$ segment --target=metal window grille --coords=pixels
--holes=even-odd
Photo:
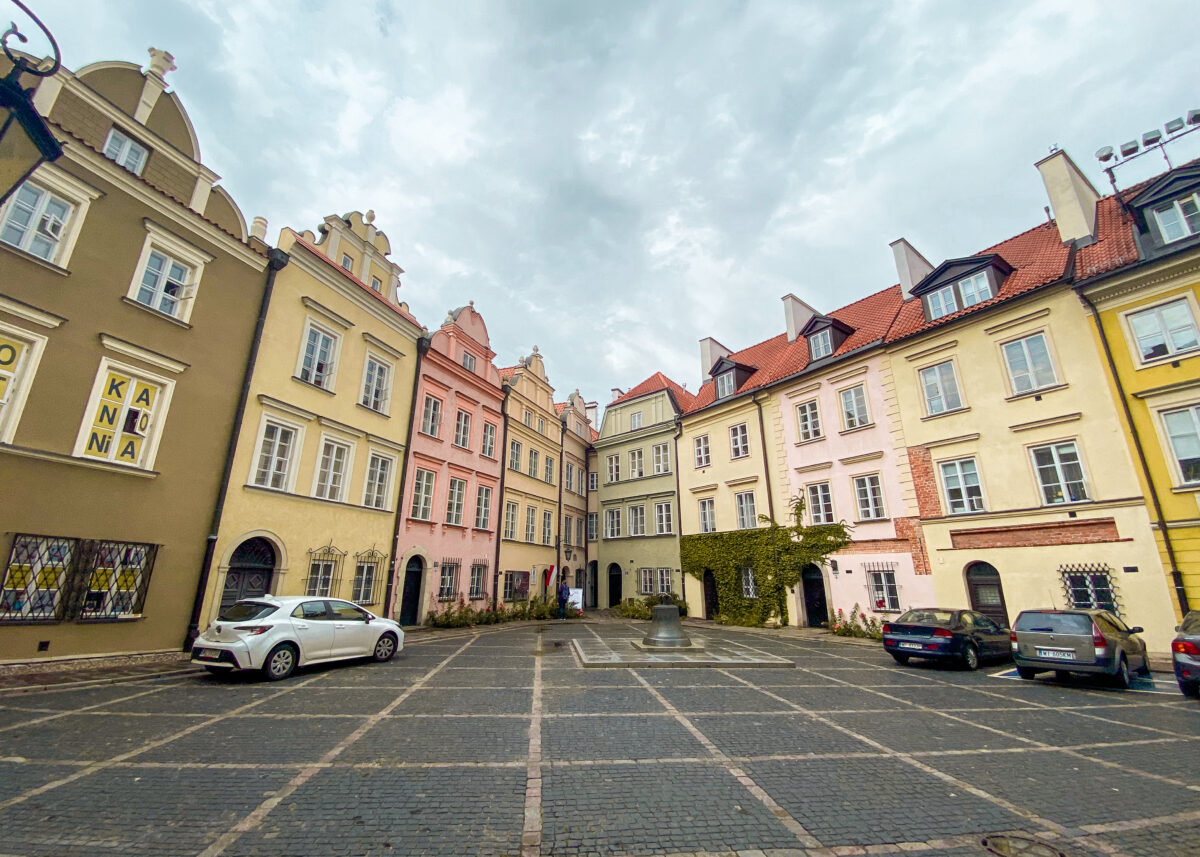
[[[753,567],[745,567],[741,569],[741,574],[743,593],[744,598],[753,599],[758,598],[757,586],[755,578]]]
[[[1122,615],[1121,598],[1117,588],[1113,569],[1105,563],[1062,564],[1058,569],[1067,603],[1074,608],[1107,610],[1118,616]]]
[[[487,572],[489,567],[489,563],[487,559],[477,559],[472,562],[470,573],[470,580],[468,597],[472,600],[487,599],[486,586]]]
[[[309,575],[306,581],[305,595],[312,596],[336,597],[339,591],[342,566],[346,553],[330,544],[322,548],[309,550]]]
[[[862,567],[868,578],[867,587],[869,602],[875,611],[896,612],[900,611],[899,588],[895,574],[898,564],[893,562],[868,562]]]
[[[462,562],[461,558],[443,558],[440,568],[441,570],[438,595],[439,601],[450,601],[456,597],[457,577]]]
[[[379,603],[379,586],[383,578],[379,570],[387,568],[387,555],[373,549],[355,555],[355,575],[353,583],[351,600],[362,605],[373,605]]]

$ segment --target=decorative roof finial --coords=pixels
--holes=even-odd
[[[165,74],[176,69],[177,67],[174,62],[174,57],[168,52],[152,47],[148,49],[151,60],[148,73],[162,81],[165,77]]]

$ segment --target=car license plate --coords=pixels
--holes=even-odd
[[[1036,648],[1037,657],[1056,660],[1076,660],[1076,653],[1072,650],[1052,649]]]
[[[923,648],[922,644],[918,643],[910,642],[901,642],[898,644],[900,648],[911,649],[921,649]]]
[[[198,657],[202,659],[218,659],[220,656],[220,651],[215,649],[209,649],[206,648],[198,650]]]

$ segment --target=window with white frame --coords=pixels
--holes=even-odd
[[[654,593],[655,571],[653,568],[638,568],[639,592],[640,595],[650,595]]]
[[[899,612],[900,608],[899,596],[894,567],[888,562],[887,564],[878,564],[873,569],[869,563],[866,569],[870,601],[875,611],[890,612]]]
[[[749,456],[750,451],[748,437],[748,432],[746,423],[735,425],[729,428],[731,456],[732,460]]]
[[[438,597],[440,601],[446,601],[453,600],[456,594],[457,576],[459,565],[457,562],[450,562],[443,560],[440,567],[440,576]]]
[[[574,518],[570,515],[564,515],[562,534],[563,533],[562,541],[565,546],[572,546],[572,539],[574,523]]]
[[[530,448],[528,458],[528,475],[536,478],[539,472],[540,454],[538,450]]]
[[[879,519],[886,517],[879,474],[870,474],[853,478],[859,520],[863,521]]]
[[[815,333],[807,339],[810,349],[811,360],[815,361],[831,354],[833,350],[832,343],[831,328],[826,328]]]
[[[465,449],[469,448],[470,441],[471,419],[471,414],[466,411],[460,410],[456,414],[455,436],[453,441],[454,445]]]
[[[754,491],[735,493],[735,504],[738,529],[749,529],[757,527],[757,518]]]
[[[172,233],[149,221],[145,221],[146,238],[126,296],[133,301],[186,323],[190,318],[205,265],[213,260],[213,256],[186,243]]]
[[[487,569],[486,563],[482,562],[477,562],[472,564],[470,574],[469,591],[468,595],[469,599],[476,600],[484,598],[485,577]]]
[[[62,244],[74,207],[69,201],[31,182],[24,182],[7,204],[0,239],[10,245],[53,264],[57,264]]]
[[[673,591],[672,580],[672,572],[671,568],[661,567],[657,569],[658,581],[658,592],[661,594],[668,594]]]
[[[924,397],[927,414],[931,416],[959,409],[962,405],[953,362],[947,361],[920,370],[919,374]]]
[[[639,411],[631,413],[630,417],[630,430],[637,430],[641,428],[642,424],[642,413]]]
[[[74,455],[148,469],[152,468],[175,382],[102,358],[77,439]]]
[[[508,462],[509,469],[520,471],[522,460],[522,444],[518,441],[513,440],[510,443],[509,464]]]
[[[370,284],[373,291],[381,293],[382,291],[382,282],[379,277],[372,276],[371,279]]]
[[[352,271],[353,265],[353,260],[350,255],[343,253],[342,255],[340,264],[343,269],[349,272]]]
[[[992,295],[990,282],[986,272],[982,271],[962,280],[957,284],[963,308],[966,308],[990,299]]]
[[[594,472],[588,472],[588,487],[590,491],[594,491],[598,490],[598,473]]]
[[[485,422],[483,429],[481,448],[481,453],[484,457],[491,458],[495,458],[496,426],[493,424]]]
[[[340,552],[335,549],[327,549],[311,555],[309,573],[304,591],[307,596],[328,597],[333,590],[341,558]]]
[[[435,482],[435,473],[429,470],[418,468],[415,473],[411,511],[411,517],[416,520],[427,521],[432,520],[432,505]]]
[[[47,341],[46,337],[0,323],[0,443],[11,443],[13,438]]]
[[[672,504],[669,502],[655,503],[655,512],[656,534],[660,535],[673,533],[673,519]]]
[[[568,490],[575,491],[575,468],[573,463],[568,460],[565,464],[565,482],[564,487]]]
[[[523,420],[524,424],[528,427],[533,427],[533,414],[531,410],[525,409],[523,415]]]
[[[473,372],[475,371],[476,359],[473,355],[468,352],[464,351],[462,355],[462,366],[468,371]]]
[[[253,484],[262,487],[285,491],[289,490],[294,457],[298,449],[296,428],[268,418],[263,424],[257,459],[253,477]]]
[[[103,149],[104,156],[135,174],[141,175],[148,156],[148,149],[114,127],[110,130]]]
[[[693,442],[694,448],[694,460],[696,468],[706,467],[710,465],[710,451],[708,434],[695,437]]]
[[[68,578],[71,573],[72,560],[82,545],[74,539],[18,534],[14,536],[7,568],[0,571],[0,621],[44,620],[61,618],[62,597],[64,590],[69,588]]]
[[[953,285],[947,285],[924,296],[927,309],[928,317],[930,321],[950,315],[958,310],[957,302]]]
[[[536,536],[536,507],[527,505],[525,519],[525,541],[529,543],[534,543]]]
[[[698,501],[699,511],[699,528],[701,533],[710,533],[716,531],[715,519],[714,498],[705,498]]]
[[[840,398],[842,413],[843,429],[849,430],[865,426],[870,424],[870,417],[868,412],[864,385],[860,385],[840,391]]]
[[[352,584],[351,601],[361,605],[373,604],[375,600],[374,594],[378,565],[377,561],[358,561],[356,565],[354,579]]]
[[[1076,444],[1072,441],[1034,447],[1030,450],[1037,475],[1043,503],[1048,505],[1089,500],[1082,464]]]
[[[1194,193],[1154,208],[1153,212],[1164,243],[1172,243],[1191,235],[1200,234],[1200,194]]]
[[[365,484],[363,504],[371,508],[384,509],[388,508],[388,500],[395,461],[393,457],[374,452],[369,455]]]
[[[1170,357],[1200,348],[1200,337],[1189,300],[1181,298],[1157,306],[1131,313],[1127,316],[1129,327],[1135,339],[1142,362],[1147,362]]]
[[[544,511],[542,518],[542,545],[550,545],[552,541],[553,514],[549,511]]]
[[[811,523],[815,525],[834,524],[834,517],[830,483],[826,481],[808,485],[806,489],[808,510]]]
[[[313,497],[338,501],[344,500],[344,491],[351,453],[351,448],[348,444],[327,438],[323,440],[313,487]]]
[[[1078,609],[1094,609],[1107,610],[1116,616],[1120,615],[1112,571],[1106,564],[1084,564],[1060,566],[1058,570],[1071,607]]]
[[[614,483],[620,481],[620,456],[615,454],[606,456],[607,476],[607,483]]]
[[[635,479],[644,476],[644,458],[642,449],[629,450],[629,479]]]
[[[645,536],[645,508],[641,505],[635,506],[630,506],[627,510],[628,531],[630,536]]]
[[[450,525],[461,526],[462,524],[467,482],[463,479],[451,477],[449,481],[445,522]]]
[[[546,432],[546,423],[544,418],[539,417],[537,420],[537,430],[539,433],[544,435]]]
[[[306,325],[297,376],[303,381],[325,389],[332,389],[337,353],[340,337],[336,334],[322,327],[310,319]]]
[[[609,539],[613,538],[617,538],[621,536],[621,516],[620,509],[607,509],[605,512],[605,522],[604,537]]]
[[[799,403],[796,407],[797,427],[797,434],[799,441],[804,442],[814,440],[823,436],[819,415],[818,404],[816,400]]]
[[[517,503],[509,501],[505,505],[505,516],[504,523],[503,538],[513,540],[516,538],[516,533],[518,513],[519,508]]]
[[[442,405],[439,399],[427,394],[424,400],[420,432],[433,437],[439,437]]]
[[[732,371],[728,371],[716,377],[716,398],[720,399],[731,395],[734,391],[734,376]]]
[[[652,447],[653,465],[653,471],[656,475],[670,473],[670,457],[669,444],[663,443],[661,444],[656,444]]]
[[[485,530],[490,528],[490,509],[492,490],[491,486],[479,485],[477,489],[476,516],[474,525],[476,529]]]
[[[555,472],[557,461],[556,459],[547,455],[544,459],[544,481],[552,485],[555,483]]]
[[[1002,348],[1013,394],[1016,395],[1056,385],[1057,379],[1045,334],[1041,332],[1004,344]]]
[[[585,544],[584,539],[584,519],[579,517],[576,521],[576,544],[582,546]]]
[[[587,537],[589,541],[596,541],[598,534],[598,517],[597,513],[587,513]]]
[[[1193,484],[1200,483],[1200,405],[1193,405],[1183,409],[1165,412],[1161,415],[1180,479],[1185,484]]]
[[[386,413],[388,408],[391,386],[391,364],[379,358],[373,354],[368,354],[366,358],[363,380],[363,387],[360,403],[364,406],[380,413]]]
[[[947,505],[947,509],[950,514],[959,514],[984,511],[984,504],[976,460],[973,457],[941,462],[940,468]]]
[[[744,598],[751,599],[758,599],[758,594],[757,585],[753,568],[748,566],[741,568],[741,572],[742,593]]]

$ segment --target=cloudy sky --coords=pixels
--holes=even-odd
[[[1194,0],[1150,2],[712,2],[356,0],[109,0],[29,0],[57,36],[68,68],[111,58],[146,64],[149,45],[173,52],[179,69],[167,76],[196,124],[205,163],[217,171],[247,216],[266,215],[273,238],[283,226],[314,228],[327,214],[373,209],[406,275],[401,293],[424,324],[436,328],[450,308],[473,300],[486,319],[499,365],[509,365],[538,344],[560,399],[574,388],[601,402],[660,369],[695,391],[700,381],[698,340],[709,335],[736,350],[783,331],[781,296],[790,291],[825,312],[897,281],[888,242],[905,236],[933,262],[970,254],[1044,220],[1045,193],[1033,164],[1056,145],[1069,151],[1098,187],[1108,187],[1093,154],[1200,106],[1195,49],[1200,33]],[[1141,170],[1153,155],[1117,174],[1124,184]]]

